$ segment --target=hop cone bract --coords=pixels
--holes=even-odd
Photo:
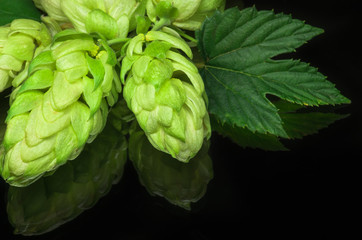
[[[122,62],[122,67],[121,76],[123,77],[128,73],[123,94],[128,106],[135,115],[139,124],[154,147],[164,152],[171,154],[175,158],[183,162],[187,162],[198,152],[201,147],[205,137],[209,138],[211,133],[209,119],[204,98],[205,97],[204,86],[202,79],[193,63],[173,49],[180,49],[192,58],[192,52],[184,40],[160,31],[150,31],[146,35],[140,34],[132,39],[127,49],[127,56]]]
[[[33,0],[33,1],[37,8],[38,8],[47,13],[47,15],[56,21],[61,24],[63,23],[67,23],[70,21],[69,20],[62,10],[61,7],[61,1],[63,0]]]
[[[121,90],[121,86],[114,72],[114,68],[108,64],[108,53],[100,49],[89,35],[82,35],[82,37],[55,42],[49,49],[42,52],[29,64],[29,76],[24,83],[13,92],[13,100],[6,119],[7,127],[3,143],[5,150],[5,158],[0,162],[2,166],[2,177],[10,184],[16,186],[26,186],[33,182],[47,172],[55,169],[70,159],[74,159],[81,151],[85,143],[93,140],[102,130],[106,122],[108,107],[106,100],[112,105]]]
[[[145,9],[145,1],[129,0],[101,0],[97,1],[81,0],[61,0],[61,9],[73,25],[75,29],[82,32],[91,33],[96,32],[101,34],[108,39],[121,38],[127,37],[128,33],[132,31],[136,28],[136,17],[140,15],[144,15]]]
[[[176,9],[175,17],[172,20],[172,24],[180,28],[188,30],[194,31],[200,28],[202,23],[206,17],[210,16],[217,10],[224,10],[226,0],[148,0],[146,10],[147,8],[147,15],[153,22],[157,22],[157,17],[162,17],[158,11],[158,5],[162,2],[167,2]]]

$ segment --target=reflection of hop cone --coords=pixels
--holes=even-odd
[[[15,86],[21,83],[26,77],[28,64],[34,56],[51,42],[51,36],[43,23],[27,19],[18,19],[13,21],[9,26],[0,27],[0,92],[11,86],[12,82]]]
[[[25,188],[9,187],[7,209],[9,219],[15,230],[15,234],[30,235],[39,235],[50,231],[80,215],[83,211],[92,207],[103,196],[107,194],[113,184],[117,183],[123,175],[124,165],[127,159],[127,144],[125,136],[121,135],[108,125],[92,144],[86,146],[81,154],[76,161],[72,161],[59,168],[53,175],[47,177],[43,177],[33,184]]]
[[[181,161],[186,162],[195,155],[201,147],[205,137],[209,138],[211,133],[209,119],[204,99],[204,85],[202,79],[193,63],[171,48],[178,48],[182,50],[191,57],[191,50],[183,40],[159,31],[156,32],[152,31],[145,35],[141,34],[132,39],[127,50],[127,56],[123,61],[121,76],[123,76],[129,71],[125,85],[124,93],[124,97],[129,107],[136,116],[138,123],[145,132],[152,145],[159,150],[170,154],[175,158]],[[143,52],[143,45],[147,46]]]
[[[41,53],[29,64],[29,76],[21,86],[14,91],[15,95],[6,120],[7,126],[3,144],[5,148],[5,157],[2,161],[2,176],[10,184],[16,186],[26,186],[34,181],[46,172],[51,171],[78,155],[86,142],[90,142],[104,127],[108,113],[108,109],[105,97],[113,104],[112,92],[121,92],[120,83],[114,75],[114,68],[107,63],[108,55],[106,51],[98,51],[99,48],[91,37],[82,35],[80,38],[56,42],[48,50]]]
[[[177,161],[172,161],[171,156],[157,150],[150,144],[142,131],[137,131],[130,134],[129,151],[129,156],[138,174],[139,180],[151,195],[157,195],[163,197],[173,204],[190,210],[191,203],[199,201],[204,195],[207,189],[207,185],[213,176],[213,172],[212,161],[208,154],[209,142],[204,142],[203,146],[196,156],[187,164]]]

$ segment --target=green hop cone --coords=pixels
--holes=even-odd
[[[6,128],[6,124],[4,123],[7,109],[8,109],[8,104],[1,104],[0,107],[0,158],[1,160],[4,156],[4,148],[2,144]],[[2,171],[2,167],[0,163],[0,174]]]
[[[122,60],[121,78],[124,79],[127,73],[123,95],[130,110],[134,113],[141,128],[145,131],[146,135],[153,146],[159,150],[170,154],[175,158],[183,162],[187,162],[196,155],[202,145],[204,138],[209,138],[211,133],[209,118],[205,102],[206,96],[203,81],[197,69],[193,63],[174,49],[180,49],[190,57],[192,57],[191,50],[184,40],[160,31],[150,31],[146,35],[140,34],[135,37],[131,40],[127,49],[127,56]]]
[[[65,24],[69,23],[69,20],[62,10],[61,7],[61,0],[33,0],[33,1],[37,8],[38,8],[47,13],[47,15],[60,24]]]
[[[157,17],[161,19],[164,18],[171,18],[172,24],[182,29],[194,31],[200,28],[202,23],[206,17],[210,16],[217,10],[224,10],[226,0],[148,0],[146,8],[148,17],[154,22],[157,22]],[[166,8],[167,3],[175,9]]]
[[[73,159],[79,154],[86,143],[92,141],[102,130],[106,122],[108,111],[108,105],[113,105],[117,100],[118,95],[122,88],[113,66],[108,63],[108,53],[97,46],[93,38],[85,34],[67,39],[62,32],[63,39],[55,36],[56,42],[31,61],[29,68],[29,76],[23,84],[13,91],[11,98],[13,99],[6,119],[7,127],[3,143],[5,150],[5,158],[0,162],[2,170],[2,176],[10,185],[19,186],[25,186],[30,184],[47,172],[51,171],[63,164],[69,159]]]
[[[14,228],[14,233],[28,236],[44,234],[75,218],[96,204],[100,198],[106,195],[114,184],[118,183],[122,176],[127,157],[127,144],[125,136],[121,135],[108,124],[95,141],[85,147],[83,151],[76,161],[71,161],[58,169],[53,175],[41,178],[33,184],[24,188],[10,187],[8,193],[7,211],[9,220]]]
[[[188,164],[184,164],[178,161],[172,161],[171,156],[162,152],[158,151],[150,144],[142,131],[137,131],[130,134],[129,145],[129,157],[138,174],[139,179],[141,183],[147,190],[150,194],[162,197],[171,203],[186,209],[190,211],[191,203],[197,202],[205,195],[209,181],[213,178],[213,170],[212,161],[208,153],[209,141],[205,141],[202,148],[199,152]]]
[[[108,39],[123,38],[127,37],[128,33],[136,29],[136,18],[139,16],[143,16],[145,11],[144,0],[140,1],[134,0],[102,0],[98,1],[78,0],[61,0],[61,9],[78,31],[89,33],[98,33]]]
[[[8,25],[0,27],[0,92],[12,85],[17,86],[26,78],[28,65],[35,55],[51,43],[51,37],[47,29],[44,24],[33,20],[25,19],[15,19]]]

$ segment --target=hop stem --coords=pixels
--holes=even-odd
[[[188,40],[194,43],[197,43],[197,40],[194,38],[190,36],[180,29],[176,27],[171,28],[176,31],[179,35]]]
[[[114,39],[107,41],[107,43],[109,46],[120,43],[124,43],[130,41],[130,38],[116,38],[118,39]]]
[[[157,22],[155,22],[157,23],[153,26],[152,31],[156,31],[160,29],[165,26],[167,26],[171,24],[171,20],[168,18],[162,18]]]

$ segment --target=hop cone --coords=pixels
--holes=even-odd
[[[8,26],[4,26],[0,27],[0,92],[9,87],[13,84],[15,86],[19,85],[26,77],[28,64],[38,52],[45,48],[51,41],[51,37],[45,25],[39,22],[27,19],[16,19]]]
[[[213,169],[211,159],[207,153],[208,151],[209,143],[205,141],[202,148],[199,152],[187,165],[180,162],[170,160],[171,156],[162,152],[156,150],[147,140],[143,132],[139,131],[131,134],[129,142],[129,156],[138,174],[139,180],[151,195],[155,195],[163,197],[171,203],[186,209],[190,210],[191,203],[199,201],[206,193],[207,185],[213,176]]]
[[[4,148],[2,144],[1,144],[3,140],[6,128],[5,122],[4,124],[6,114],[5,114],[8,108],[8,104],[1,104],[0,107],[0,158],[1,160],[4,156]],[[2,167],[0,163],[0,172],[2,171],[1,167]]]
[[[123,94],[128,106],[135,115],[140,126],[145,132],[152,145],[159,150],[170,154],[175,158],[183,162],[187,162],[198,152],[202,145],[204,137],[210,137],[211,132],[210,127],[209,118],[203,96],[206,96],[204,90],[204,85],[202,79],[193,63],[172,49],[179,48],[192,58],[192,53],[189,47],[183,40],[160,31],[150,31],[146,35],[140,34],[132,39],[127,49],[127,55],[122,62],[121,78],[123,78],[128,71],[128,74]],[[145,51],[142,50],[146,44]]]
[[[202,23],[207,16],[211,16],[216,10],[223,10],[225,6],[225,0],[148,0],[147,3],[147,14],[151,21],[155,22],[157,21],[157,17],[161,18],[165,17],[167,18],[171,18],[172,24],[180,28],[188,30],[194,31],[200,28]],[[171,6],[175,9],[172,10],[166,7],[167,5]],[[174,12],[171,15],[170,12]]]
[[[5,158],[0,162],[2,166],[2,177],[10,184],[16,186],[26,186],[33,182],[47,172],[55,169],[67,161],[76,157],[80,152],[86,142],[91,142],[103,128],[106,121],[108,110],[106,99],[110,105],[114,104],[115,98],[121,90],[121,86],[113,67],[108,63],[108,53],[100,49],[89,35],[81,35],[77,38],[61,41],[56,41],[49,49],[39,54],[31,63],[29,67],[29,76],[26,80],[18,89],[14,90],[13,101],[6,120],[7,126],[3,143],[5,150]]]
[[[87,209],[92,208],[102,196],[106,195],[111,188],[112,184],[116,184],[123,175],[124,165],[127,159],[127,144],[124,136],[120,134],[108,125],[92,144],[86,146],[82,154],[78,157],[76,161],[72,161],[59,168],[53,175],[47,177],[43,177],[33,184],[25,188],[9,187],[7,209],[9,219],[14,228],[16,234],[29,235],[39,235],[48,232],[73,219],[78,216]]]
[[[69,22],[69,20],[62,10],[61,7],[61,0],[33,0],[33,1],[37,8],[38,8],[47,13],[47,15],[56,21],[61,24],[65,24]]]
[[[121,38],[127,37],[128,33],[132,31],[136,28],[136,17],[140,15],[143,16],[145,11],[145,0],[140,1],[134,0],[101,0],[97,1],[81,0],[62,0],[60,4],[62,12],[64,13],[76,29],[81,32],[90,33],[96,32],[101,34],[108,39]]]

